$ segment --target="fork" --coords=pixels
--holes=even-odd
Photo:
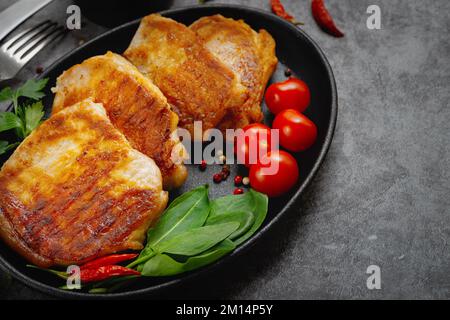
[[[27,29],[14,36],[0,47],[0,81],[11,79],[19,72],[22,67],[34,57],[41,50],[50,43],[65,34],[65,28],[49,20],[47,20],[35,26]]]

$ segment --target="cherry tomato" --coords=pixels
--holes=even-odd
[[[310,102],[310,91],[306,83],[299,79],[295,78],[290,78],[282,82],[270,84],[265,94],[265,100],[268,107],[272,113],[277,114],[286,109],[295,109],[302,113],[307,108]]]
[[[258,163],[260,156],[265,155],[271,148],[271,129],[263,124],[257,123],[256,123],[245,126],[243,129],[243,133],[238,136],[235,142],[235,151],[237,158],[239,164],[245,164],[248,168],[251,164]]]
[[[272,129],[279,129],[279,139],[280,145],[289,150],[294,152],[307,150],[312,145],[313,145],[317,137],[317,126],[309,119],[307,117],[296,110],[288,109],[279,113],[275,118],[273,122]]]
[[[285,193],[294,186],[298,179],[299,171],[297,163],[294,157],[287,152],[280,150],[270,151],[265,157],[261,158],[261,163],[252,165],[250,169],[250,173],[249,175],[251,187],[257,191],[264,193],[271,197],[276,197]],[[271,167],[274,168],[278,167],[278,170],[270,174]]]

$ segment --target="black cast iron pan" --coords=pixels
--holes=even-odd
[[[277,56],[280,62],[276,72],[271,79],[272,83],[286,79],[284,72],[287,66],[292,70],[294,75],[305,81],[310,87],[312,99],[306,114],[318,126],[318,137],[314,146],[305,152],[296,155],[300,169],[300,178],[296,187],[283,197],[269,200],[269,213],[263,226],[251,239],[239,247],[231,254],[211,265],[202,269],[176,277],[148,279],[139,279],[134,285],[124,288],[122,292],[96,295],[61,290],[56,287],[61,284],[52,276],[26,267],[26,261],[7,247],[4,243],[0,243],[0,266],[28,286],[46,293],[63,298],[124,298],[155,294],[164,289],[175,287],[202,274],[210,273],[202,279],[214,278],[214,269],[232,259],[236,259],[260,239],[287,211],[295,202],[310,183],[324,159],[332,140],[337,117],[337,95],[334,77],[327,59],[316,43],[304,32],[292,24],[268,12],[241,6],[223,5],[208,5],[175,9],[162,12],[163,15],[188,25],[201,17],[217,14],[236,19],[244,19],[254,30],[265,29],[275,38],[277,46]],[[92,56],[104,54],[109,50],[121,54],[128,46],[139,24],[139,19],[111,30],[76,49],[52,65],[41,77],[50,77],[47,94],[44,101],[47,113],[50,114],[53,96],[49,90],[55,83],[57,77],[66,69]],[[212,183],[212,174],[219,171],[219,167],[209,166],[206,172],[200,172],[196,166],[189,166],[189,179],[182,188],[173,193],[172,197],[205,183],[210,183],[210,194],[212,198],[232,193],[234,187],[231,179],[218,185]],[[272,118],[265,105],[263,106],[266,116],[265,122],[270,126]],[[233,166],[231,177],[238,173],[246,172],[238,166]]]

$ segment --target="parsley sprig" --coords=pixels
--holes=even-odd
[[[13,110],[11,111],[0,112],[0,132],[11,130],[14,130],[18,138],[21,140],[25,139],[33,130],[37,128],[42,121],[44,114],[44,108],[41,100],[45,95],[42,91],[45,87],[49,79],[31,79],[16,90],[6,87],[0,91],[0,102],[7,101],[11,101],[13,105]],[[9,143],[6,141],[0,140],[0,155],[16,147],[20,143]],[[28,98],[28,103],[23,104],[19,104],[19,98]]]

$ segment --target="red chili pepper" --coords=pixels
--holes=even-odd
[[[137,254],[115,254],[103,257],[91,261],[81,266],[80,269],[95,269],[99,267],[105,266],[114,265],[121,262],[131,260],[137,257],[139,255]]]
[[[81,269],[80,274],[80,278],[81,282],[87,283],[89,282],[106,280],[106,279],[117,276],[140,275],[138,271],[121,266],[115,265],[109,265],[105,266],[102,266],[95,269]]]
[[[325,6],[323,0],[312,0],[311,9],[312,7],[312,13],[315,20],[320,27],[326,32],[336,37],[343,37],[344,35],[336,26],[331,16]]]
[[[294,24],[298,25],[302,25],[303,23],[296,21],[294,17],[288,13],[281,2],[281,0],[272,0],[270,1],[272,12],[274,13],[278,16]]]

